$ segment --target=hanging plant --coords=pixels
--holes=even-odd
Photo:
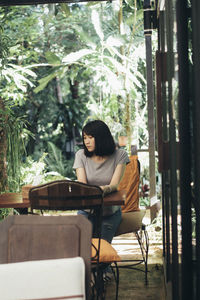
[[[23,155],[25,152],[25,142],[26,138],[29,134],[29,131],[26,129],[27,123],[23,117],[16,117],[16,116],[11,108],[3,105],[3,101],[1,101],[0,114],[0,130],[1,134],[0,143],[0,163],[1,167],[0,176],[0,184],[1,192],[9,191],[10,192],[15,192],[19,191],[20,187],[20,171]]]
[[[31,134],[30,133],[26,128],[27,127],[27,123],[24,117],[16,117],[12,111],[9,115],[7,125],[6,131],[7,139],[7,165],[8,183],[9,191],[15,191],[15,192],[19,191],[20,187],[21,166],[23,157],[23,154],[25,154],[25,143],[27,136]]]
[[[7,117],[5,113],[5,107],[3,102],[1,100],[0,103],[0,192],[6,190],[7,184],[7,179],[6,160],[7,144],[6,140],[5,123],[7,123]]]

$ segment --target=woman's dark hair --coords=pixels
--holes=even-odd
[[[93,153],[98,156],[107,156],[112,154],[115,152],[116,146],[113,138],[109,128],[103,121],[99,120],[95,120],[90,122],[89,122],[83,127],[82,131],[82,135],[84,148],[84,152],[87,157],[92,157]],[[95,148],[94,152],[89,152],[86,147],[84,143],[84,134],[89,135],[90,135],[95,138]]]

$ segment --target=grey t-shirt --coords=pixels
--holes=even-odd
[[[120,164],[125,164],[129,163],[129,159],[126,151],[122,149],[118,149],[103,162],[102,163],[98,163],[94,161],[89,157],[86,157],[83,149],[80,150],[76,152],[73,168],[75,169],[80,168],[84,168],[86,173],[87,181],[88,184],[100,186],[109,185],[117,165]],[[119,206],[113,206],[109,207],[105,207],[104,210],[103,215],[110,215],[116,212],[119,208]]]

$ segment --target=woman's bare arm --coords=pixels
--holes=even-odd
[[[104,194],[107,194],[117,190],[119,184],[124,174],[125,169],[126,165],[124,164],[118,164],[112,177],[111,181],[109,185],[101,186],[100,186],[104,192]],[[76,171],[77,179],[78,181],[83,183],[87,183],[87,179],[86,175],[85,170],[84,168],[77,168]]]
[[[112,177],[111,181],[109,185],[101,186],[102,190],[103,188],[104,194],[107,194],[117,190],[119,184],[124,174],[125,169],[126,165],[124,164],[118,164]]]
[[[78,181],[83,183],[87,183],[87,179],[86,175],[85,170],[84,168],[77,168],[76,171],[77,179]]]

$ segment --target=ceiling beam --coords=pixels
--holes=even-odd
[[[97,0],[64,0],[8,0],[0,0],[0,6],[8,6],[25,5],[30,5],[43,4],[60,3],[71,3],[88,2],[101,2]],[[103,1],[107,1],[105,0],[100,0]]]

